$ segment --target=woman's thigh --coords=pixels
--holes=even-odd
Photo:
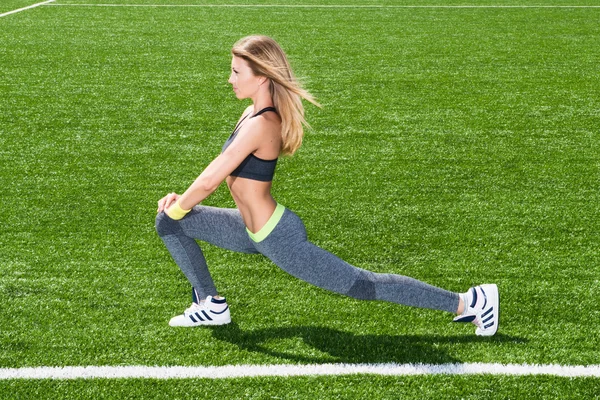
[[[182,219],[174,222],[178,224],[179,231],[186,236],[215,245],[216,246],[233,251],[247,253],[258,253],[247,233],[246,228],[239,210],[235,209],[220,208],[205,206],[196,206]]]
[[[356,280],[361,270],[351,265],[329,252],[318,247],[307,240],[305,228],[300,218],[287,209],[276,227],[266,239],[253,245],[262,253],[270,259],[283,270],[296,277],[324,289],[344,294],[350,289]]]

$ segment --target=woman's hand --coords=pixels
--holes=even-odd
[[[179,199],[180,195],[179,195],[175,193],[170,193],[158,201],[158,206],[157,213],[163,212],[167,209]]]

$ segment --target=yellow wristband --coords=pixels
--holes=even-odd
[[[182,209],[180,205],[179,201],[178,199],[175,203],[166,210],[167,214],[171,219],[175,220],[179,220],[183,218],[192,209],[186,210]]]

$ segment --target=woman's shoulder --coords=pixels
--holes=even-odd
[[[282,138],[281,133],[281,120],[278,114],[271,112],[267,112],[250,119],[250,120],[246,127],[246,131],[244,133],[249,139],[256,142],[258,146],[255,156],[264,159],[273,159],[278,157],[280,151]]]
[[[251,105],[245,109],[241,120],[246,116],[251,115],[240,128],[240,134],[247,136],[260,137],[264,138],[266,136],[279,136],[281,133],[281,117],[275,112],[264,112],[257,115],[252,115],[254,111],[253,105]]]
[[[251,124],[249,124],[252,128],[265,133],[270,133],[272,132],[279,133],[281,129],[281,119],[277,113],[273,112],[266,112],[251,118]]]

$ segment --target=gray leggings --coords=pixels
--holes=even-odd
[[[308,241],[304,225],[300,218],[287,208],[271,233],[262,241],[254,242],[249,236],[240,213],[237,209],[227,209],[202,206],[196,206],[182,220],[174,221],[163,212],[156,216],[156,229],[173,258],[192,285],[200,298],[218,294],[208,269],[206,261],[196,239],[230,250],[244,253],[263,254],[289,274],[321,288],[358,299],[371,300],[383,300],[405,305],[447,311],[455,314],[459,303],[459,295],[427,284],[409,277],[399,275],[375,273],[355,267]]]

